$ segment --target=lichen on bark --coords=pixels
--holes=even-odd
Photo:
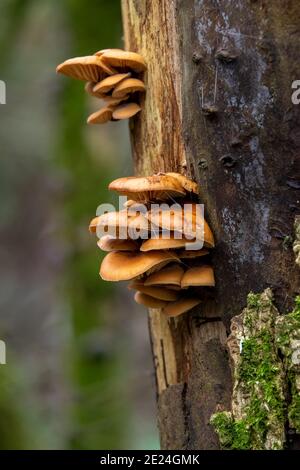
[[[300,216],[297,216],[295,219],[294,227],[295,233],[295,239],[293,245],[293,249],[295,256],[295,260],[296,264],[300,267]]]
[[[231,326],[231,334],[228,339],[228,345],[231,361],[233,376],[232,410],[217,412],[212,416],[211,421],[219,436],[220,442],[223,448],[238,449],[282,449],[285,441],[285,385],[283,364],[279,357],[275,339],[275,327],[279,314],[272,302],[272,291],[268,289],[261,294],[249,294],[247,306],[240,315],[233,318]]]

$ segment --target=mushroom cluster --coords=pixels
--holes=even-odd
[[[160,173],[147,177],[130,177],[120,178],[110,183],[109,188],[126,197],[125,207],[118,212],[106,212],[92,219],[89,228],[90,232],[98,234],[98,247],[108,253],[103,259],[100,269],[100,277],[107,281],[130,281],[129,288],[136,291],[134,298],[136,302],[150,308],[160,308],[167,316],[174,317],[186,312],[199,304],[215,284],[213,269],[209,262],[210,249],[214,247],[214,238],[211,230],[201,213],[199,217],[197,198],[197,184],[179,173]]]
[[[141,74],[146,70],[146,65],[144,59],[139,54],[119,49],[107,49],[101,50],[90,56],[71,58],[57,66],[57,72],[73,78],[86,81],[85,91],[95,97],[104,101],[104,106],[99,110],[89,116],[87,120],[88,124],[101,124],[111,121],[126,119],[131,117],[138,113],[141,109],[140,102],[140,94],[145,92],[145,85],[141,78]]]

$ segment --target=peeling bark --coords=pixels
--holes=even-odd
[[[271,2],[242,0],[211,1],[207,0],[122,0],[125,48],[143,54],[148,64],[148,71],[145,75],[147,90],[142,112],[131,121],[132,148],[136,174],[149,174],[161,171],[178,171],[193,177],[199,184],[199,193],[217,241],[213,256],[217,285],[215,298],[181,318],[167,320],[157,311],[151,311],[149,320],[157,382],[159,418],[162,447],[169,449],[214,449],[219,447],[218,439],[208,420],[218,404],[226,409],[230,406],[231,380],[226,351],[226,330],[232,317],[239,314],[245,306],[249,291],[261,292],[269,286],[273,289],[276,305],[281,312],[291,311],[295,295],[299,290],[299,272],[294,260],[292,246],[286,246],[286,237],[292,237],[295,212],[299,211],[299,196],[297,191],[300,186],[299,157],[300,153],[299,108],[291,103],[291,82],[300,78],[299,45],[299,9],[296,0]],[[225,322],[203,320],[221,317]]]

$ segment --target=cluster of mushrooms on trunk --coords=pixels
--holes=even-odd
[[[104,257],[100,269],[100,276],[107,281],[131,281],[128,288],[136,290],[134,298],[136,302],[150,308],[160,308],[168,317],[177,316],[188,311],[200,303],[203,289],[213,287],[215,283],[213,270],[207,261],[199,262],[208,258],[210,248],[214,248],[214,239],[210,228],[203,217],[198,228],[198,205],[195,201],[198,185],[179,173],[162,173],[146,177],[128,177],[120,178],[110,183],[109,188],[126,197],[125,208],[117,212],[107,212],[92,219],[89,229],[100,236],[98,243],[99,248],[109,253]],[[195,234],[199,233],[198,239],[192,238]],[[201,226],[201,230],[196,230]]]
[[[126,197],[123,209],[118,212],[106,212],[93,218],[88,229],[99,236],[98,245],[100,249],[108,253],[103,259],[100,269],[100,276],[107,281],[131,281],[128,288],[136,290],[134,298],[136,302],[150,308],[162,309],[163,313],[170,317],[175,317],[188,311],[200,303],[202,299],[215,284],[213,269],[209,263],[209,249],[214,248],[214,238],[211,230],[201,213],[199,228],[198,195],[197,184],[179,173],[161,173],[146,177],[128,177],[120,178],[110,183],[109,188]],[[86,81],[85,90],[91,95],[104,100],[105,104],[103,108],[89,116],[88,123],[95,124],[130,118],[141,110],[140,103],[141,93],[145,93],[145,85],[140,76],[146,69],[145,61],[139,54],[119,49],[104,49],[90,56],[68,59],[57,67],[57,72]]]
[[[145,86],[140,76],[146,69],[146,65],[143,58],[139,54],[118,49],[105,49],[97,52],[93,55],[68,59],[57,67],[56,71],[72,78],[86,81],[85,89],[87,93],[95,97],[104,101],[105,105],[99,110],[90,115],[87,120],[88,124],[101,124],[111,121],[127,119],[135,115],[141,110],[140,103],[140,97],[141,93],[145,92]]]

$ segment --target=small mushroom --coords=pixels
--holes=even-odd
[[[108,65],[115,68],[123,70],[130,69],[136,72],[142,72],[146,70],[146,64],[142,56],[136,53],[122,50],[114,49],[110,49],[105,51],[100,54],[101,59]]]
[[[150,308],[161,308],[165,307],[168,303],[167,301],[158,299],[150,296],[146,294],[140,292],[136,292],[134,298],[135,302]]]
[[[186,288],[196,286],[208,286],[212,287],[215,286],[214,272],[211,266],[205,265],[206,266],[193,267],[188,269],[184,274],[181,280],[181,288]]]
[[[139,238],[141,236],[146,237],[150,229],[149,221],[140,213],[132,212],[129,210],[125,209],[119,212],[113,211],[100,215],[97,219],[97,221],[94,219],[91,221],[95,224],[97,222],[97,226],[103,230],[101,231],[110,232],[109,236],[118,237],[121,233],[123,238],[128,236],[133,239]]]
[[[126,96],[123,98],[114,98],[108,95],[104,96],[101,98],[105,101],[105,105],[111,107],[115,108],[114,109],[122,102],[126,101],[128,98],[128,96]]]
[[[171,198],[185,196],[185,192],[177,180],[167,175],[154,175],[147,177],[131,177],[119,178],[110,183],[109,190],[114,190],[123,195],[135,201],[144,203],[149,201],[160,200],[167,200]]]
[[[98,83],[94,85],[93,92],[97,93],[104,94],[108,93],[115,88],[116,84],[117,85],[125,79],[129,77],[130,77],[131,73],[120,73],[122,74],[117,74],[110,76],[109,76],[102,80]]]
[[[140,111],[141,111],[141,107],[136,103],[125,103],[127,104],[120,105],[113,111],[113,115],[112,116],[114,120],[119,120],[128,119],[132,117]]]
[[[128,78],[126,79],[121,81],[114,89],[111,95],[115,98],[123,98],[128,95],[135,92],[143,92],[145,91],[145,87],[144,83],[140,80],[135,78]]]
[[[103,79],[108,75],[111,75],[115,73],[114,69],[113,69],[105,63],[104,63],[100,57],[94,56],[87,56],[83,57],[78,57],[69,59],[57,66],[56,71],[72,78],[88,81],[97,82]]]
[[[199,298],[195,297],[184,297],[176,301],[168,303],[168,305],[164,308],[163,309],[163,313],[170,317],[175,317],[180,315],[190,310],[200,303],[201,301]]]
[[[179,261],[178,257],[173,253],[160,251],[147,253],[137,252],[111,252],[106,255],[101,264],[100,273],[101,278],[107,281],[115,281],[130,280],[138,277],[144,274],[161,268],[172,261]]]
[[[113,111],[113,107],[105,107],[101,109],[100,110],[93,113],[88,117],[87,122],[89,124],[103,124],[111,120],[112,118]]]
[[[140,292],[157,299],[168,301],[174,301],[178,299],[179,295],[179,293],[173,290],[165,288],[166,287],[160,287],[144,286],[142,282],[135,281],[130,284],[129,284],[128,288],[131,289],[137,290]]]
[[[139,249],[139,244],[133,240],[129,239],[122,239],[114,238],[109,235],[105,235],[98,240],[97,244],[101,250],[108,252],[115,251],[138,251]]]
[[[94,90],[95,83],[91,81],[88,81],[85,85],[85,91],[92,96],[101,99],[103,99],[105,95],[103,94],[94,92],[93,88]]]
[[[146,286],[161,286],[174,287],[181,288],[181,279],[184,273],[184,269],[180,265],[176,264],[171,265],[166,267],[150,275],[145,279],[144,284]]]

